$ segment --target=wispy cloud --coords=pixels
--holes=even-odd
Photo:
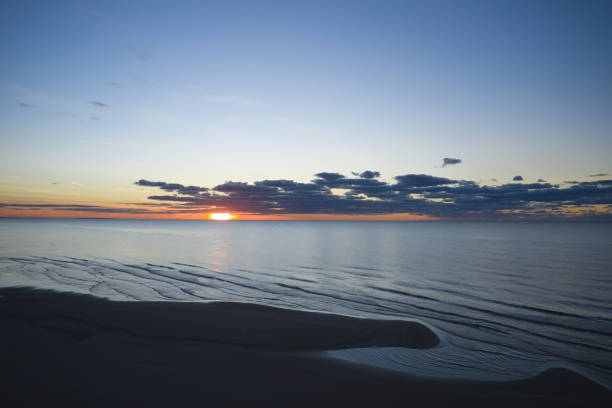
[[[14,99],[17,106],[24,109],[38,109],[42,112],[47,112],[51,113],[58,112],[78,112],[83,106],[83,101],[67,99],[60,97],[56,94],[48,94],[40,90],[28,88],[20,85],[7,83],[0,83],[0,93],[5,93]]]
[[[98,101],[91,101],[90,103],[95,106],[97,107],[104,108],[108,108],[109,106],[108,104]]]
[[[156,204],[148,204],[151,208],[110,207],[95,205],[71,204],[21,203],[0,203],[0,208],[12,210],[50,210],[65,212],[80,212],[89,213],[112,214],[147,215],[189,214],[194,213],[202,213],[203,210],[196,207],[184,208],[174,208],[163,205],[164,209],[155,209],[160,206]]]

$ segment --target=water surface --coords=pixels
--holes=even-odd
[[[117,300],[243,301],[303,310],[313,310],[376,318],[417,319],[433,327],[443,340],[441,346],[428,351],[393,348],[345,350],[328,354],[422,375],[492,379],[525,378],[551,366],[569,366],[612,389],[612,223],[377,222],[201,221],[97,220],[28,220],[0,219],[0,286],[27,286],[85,293]]]

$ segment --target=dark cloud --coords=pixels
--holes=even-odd
[[[196,195],[208,191],[209,189],[205,187],[191,186],[185,186],[181,184],[173,183],[157,182],[153,182],[142,179],[134,183],[135,184],[140,186],[151,187],[157,187],[169,192],[175,192],[179,194],[188,195]]]
[[[565,184],[579,184],[579,182],[577,181],[564,181]]]
[[[442,167],[446,167],[446,166],[459,164],[463,161],[460,159],[447,157],[443,159],[443,162]]]
[[[545,180],[540,178],[541,179],[536,180],[540,183],[542,183],[547,182]]]
[[[609,175],[606,173],[598,173],[594,174],[588,175],[588,177],[604,177]]]
[[[227,193],[237,193],[260,194],[272,194],[277,191],[277,187],[268,186],[261,184],[251,185],[247,183],[241,182],[233,182],[229,181],[225,183],[217,186],[212,189],[215,191]]]
[[[408,174],[410,175],[397,176],[394,178],[398,181],[398,185],[409,187],[426,187],[431,186],[444,185],[456,183],[456,181],[445,178],[421,174]]]
[[[522,176],[518,175],[513,177],[513,181],[522,181],[524,180]]]
[[[110,107],[109,106],[108,104],[98,101],[91,101],[91,104],[97,107],[106,108]]]
[[[260,185],[270,187],[276,187],[281,189],[285,191],[319,191],[325,188],[318,184],[306,183],[299,183],[289,180],[265,180],[261,181],[258,181],[253,184]]]
[[[445,219],[551,219],[574,217],[578,214],[584,219],[593,220],[612,219],[612,180],[597,180],[576,183],[562,188],[558,185],[544,182],[530,183],[513,183],[489,186],[466,180],[455,180],[423,174],[408,174],[395,177],[393,182],[386,182],[371,178],[346,178],[340,174],[323,172],[317,174],[315,179],[307,183],[284,179],[258,181],[251,183],[229,181],[211,188],[158,181],[140,180],[134,183],[142,187],[160,189],[168,194],[149,195],[150,208],[146,208],[147,203],[132,203],[132,208],[116,208],[91,205],[53,204],[0,204],[0,207],[16,210],[20,209],[41,210],[46,208],[61,211],[78,211],[86,213],[129,214],[174,214],[214,212],[237,212],[245,214],[358,214],[367,215],[405,213]],[[343,194],[333,194],[336,188],[344,190]],[[568,208],[573,209],[573,215],[569,215]]]
[[[37,108],[37,106],[29,104],[24,102],[20,102],[18,105],[23,108]]]
[[[380,172],[367,170],[361,173],[357,172],[352,172],[353,175],[356,176],[366,179],[371,179],[375,178],[380,177]]]
[[[185,187],[180,184],[140,180],[136,184],[143,186],[160,188],[175,195],[150,195],[149,200],[182,206],[174,210],[198,208],[202,211],[224,211],[257,214],[375,214],[407,213],[450,219],[494,219],[518,217],[563,217],[563,207],[586,208],[585,206],[598,205],[612,212],[612,179],[581,183],[565,188],[549,183],[512,183],[496,186],[480,185],[472,181],[450,179],[422,174],[409,174],[395,177],[395,184],[369,178],[347,178],[338,173],[317,173],[315,179],[309,183],[301,183],[286,179],[258,181],[252,184],[241,182],[227,182],[210,189],[203,187]],[[345,193],[341,195],[332,193],[334,188],[345,189]],[[601,213],[589,213],[586,209],[584,213],[596,218]]]
[[[323,172],[315,174],[315,176],[325,181],[336,181],[340,179],[344,179],[346,177],[345,176],[338,173]]]

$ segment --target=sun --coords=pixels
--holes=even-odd
[[[209,214],[208,215],[208,219],[218,221],[224,221],[231,220],[236,218],[236,216],[229,213],[211,213]]]

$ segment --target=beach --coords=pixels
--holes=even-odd
[[[390,407],[513,408],[612,407],[612,52],[612,0],[498,1],[181,1],[0,1],[0,147],[0,407]]]
[[[552,368],[530,379],[503,382],[441,379],[416,376],[328,358],[321,351],[357,347],[392,346],[425,349],[438,345],[438,338],[429,328],[417,322],[365,319],[329,314],[296,311],[243,303],[220,302],[206,303],[180,302],[119,302],[82,295],[14,288],[0,290],[2,396],[12,406],[57,405],[68,406],[188,405],[221,406],[263,405],[268,406],[491,406],[608,406],[612,401],[612,392],[568,369]]]

